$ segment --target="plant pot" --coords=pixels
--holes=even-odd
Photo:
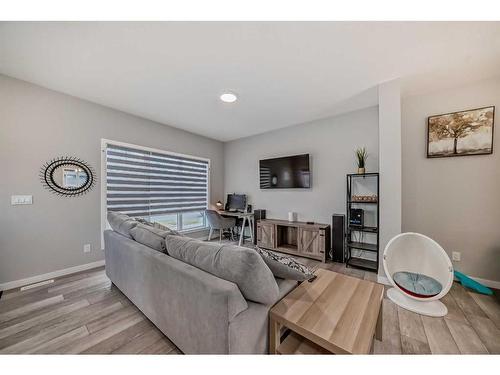
[[[365,168],[358,168],[358,174],[364,174],[365,172]]]

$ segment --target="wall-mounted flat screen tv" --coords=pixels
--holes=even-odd
[[[304,155],[299,155],[261,160],[259,162],[260,184],[260,189],[275,189],[306,188],[311,188],[311,183],[310,162],[309,154],[302,154]]]

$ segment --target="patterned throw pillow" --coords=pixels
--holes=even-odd
[[[279,254],[256,246],[255,249],[261,256],[274,275],[274,276],[279,278],[299,281],[310,280],[316,278],[312,270],[290,257]]]

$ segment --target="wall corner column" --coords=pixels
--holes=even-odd
[[[379,276],[385,276],[383,265],[383,252],[390,239],[401,232],[402,212],[402,193],[401,126],[401,92],[399,80],[392,80],[379,85],[378,89],[379,111],[379,153],[380,193],[379,254]]]

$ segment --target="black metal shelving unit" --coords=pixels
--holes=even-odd
[[[347,174],[346,178],[347,184],[346,211],[347,215],[346,246],[346,265],[349,267],[354,267],[376,272],[378,272],[379,256],[379,218],[380,214],[379,205],[380,198],[379,191],[379,173],[366,173],[364,174]],[[376,179],[376,192],[372,192],[377,195],[377,201],[352,201],[352,187],[353,179],[372,179]],[[375,226],[365,226],[351,225],[351,208],[361,208],[365,206],[371,207],[375,206],[376,214],[376,222]],[[364,258],[353,256],[352,251],[354,249],[366,252],[375,253],[375,260],[369,260]],[[364,241],[364,233],[376,234],[376,242],[372,243]]]

